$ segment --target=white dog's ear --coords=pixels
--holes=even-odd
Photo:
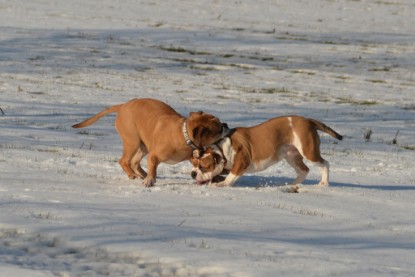
[[[215,167],[213,171],[211,172],[211,176],[213,177],[218,175],[221,174],[225,166],[226,162],[226,160],[222,156],[217,153],[213,153],[213,155],[215,162]]]
[[[224,164],[225,159],[223,158],[225,157],[221,157],[223,156],[219,154],[214,152],[215,153],[212,153],[216,164],[218,165],[220,164]]]
[[[222,157],[218,154],[214,152],[210,154],[213,156],[213,157],[215,164],[219,164],[222,159]]]
[[[194,150],[193,151],[193,158],[198,159],[199,159],[203,156],[205,151],[203,150],[205,149],[196,149]]]

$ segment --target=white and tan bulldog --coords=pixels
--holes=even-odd
[[[320,150],[320,140],[317,130],[325,132],[337,139],[342,140],[342,136],[324,124],[316,120],[297,116],[287,116],[285,117],[276,117],[256,126],[248,128],[244,128],[240,127],[232,130],[230,136],[222,139],[217,143],[206,148],[204,154],[200,157],[192,157],[192,163],[193,167],[191,175],[200,184],[206,183],[218,186],[232,186],[245,172],[250,173],[262,171],[285,158],[289,164],[294,168],[297,174],[297,178],[292,183],[291,192],[298,192],[298,185],[304,181],[310,169],[304,164],[303,159],[304,158],[312,162],[322,169],[322,178],[319,185],[325,186],[329,186],[329,163],[321,157]],[[219,175],[224,173],[229,173],[224,180]]]
[[[161,163],[175,164],[185,160],[189,160],[193,155],[193,150],[212,144],[229,133],[229,129],[225,123],[221,123],[220,120],[212,115],[201,112],[191,112],[187,119],[179,114],[172,108],[168,105],[158,100],[152,99],[134,99],[123,104],[115,105],[104,110],[90,118],[78,124],[71,126],[74,128],[83,128],[95,122],[104,116],[110,113],[118,113],[115,122],[115,126],[123,144],[123,154],[119,162],[124,171],[130,179],[134,179],[138,177],[142,178],[144,186],[153,186],[156,180],[156,172],[157,166]],[[140,163],[142,158],[148,154],[147,162],[148,174],[142,169]]]

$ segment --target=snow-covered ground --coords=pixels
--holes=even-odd
[[[359,0],[200,1],[180,0],[167,1],[97,0],[49,1],[0,0],[0,276],[415,276],[415,139],[415,3],[411,0],[365,1]],[[346,137],[340,142],[322,134],[322,154],[331,164],[331,186],[326,188],[314,186],[321,174],[314,167],[299,194],[285,193],[285,186],[294,176],[293,170],[283,162],[261,173],[244,176],[234,188],[198,187],[190,178],[190,165],[187,161],[174,166],[159,166],[157,185],[152,188],[144,188],[139,180],[129,181],[117,163],[123,149],[113,126],[114,115],[108,116],[89,128],[76,130],[69,127],[110,105],[124,102],[134,97],[153,97],[167,102],[183,115],[199,110],[215,114],[232,127],[254,125],[274,116],[298,114],[321,120]]]

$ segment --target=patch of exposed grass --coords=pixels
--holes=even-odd
[[[387,83],[387,81],[386,80],[376,79],[367,79],[366,81],[374,83]]]
[[[38,213],[32,212],[31,211],[30,216],[37,219],[50,220],[58,220],[62,219],[62,217],[58,215],[53,214],[50,212],[45,212],[47,213],[41,212]]]
[[[365,100],[363,101],[358,101],[357,104],[358,105],[370,106],[374,105],[378,105],[379,103],[375,100]]]
[[[402,107],[402,109],[407,110],[415,110],[415,105],[411,104],[413,105],[406,105]]]
[[[369,106],[378,105],[379,103],[378,101],[374,100],[360,100],[354,99],[351,97],[339,97],[335,102],[335,103],[340,104],[349,104],[354,105]]]
[[[162,50],[170,52],[182,53],[186,53],[192,55],[212,55],[211,53],[204,51],[199,51],[187,49],[181,47],[177,47],[169,46],[171,47],[160,46],[159,48]]]
[[[62,149],[52,148],[40,148],[36,150],[39,152],[52,153],[56,153],[61,152]]]
[[[254,68],[255,67],[247,64],[242,64],[230,63],[232,64],[228,64],[228,66],[233,67],[240,68],[238,69],[250,70]]]
[[[163,26],[165,24],[162,22],[158,22],[158,23],[151,25],[150,26],[158,28],[159,27]]]
[[[272,94],[290,94],[294,92],[289,90],[289,89],[282,87],[279,88],[256,88],[246,89],[246,92],[251,93]]]
[[[307,41],[309,40],[306,35],[297,34],[293,34],[288,32],[284,32],[286,33],[281,34],[276,37],[276,39],[281,40],[286,40],[303,41]]]
[[[324,93],[316,92],[309,92],[311,93],[306,93],[304,96],[307,101],[315,101],[324,103],[332,101]]]
[[[292,93],[289,90],[283,87],[281,88],[266,88],[260,89],[259,93],[273,94],[277,94],[281,93],[285,94],[288,93]]]
[[[368,71],[375,72],[388,72],[392,69],[390,67],[386,67],[386,66],[384,67],[380,67],[368,69]]]
[[[83,130],[76,133],[80,135],[96,136],[101,137],[101,136],[105,136],[107,134],[98,132],[93,132],[89,130]]]
[[[376,4],[391,5],[402,5],[401,3],[397,3],[389,1],[375,1]]]
[[[316,75],[316,72],[307,70],[296,69],[294,70],[290,70],[291,73],[298,74],[314,75]]]
[[[343,80],[349,80],[353,78],[351,76],[343,75],[339,75],[332,77],[338,79]]]

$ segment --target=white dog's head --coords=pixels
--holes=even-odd
[[[194,155],[191,160],[193,166],[191,174],[191,177],[197,181],[198,185],[206,184],[210,184],[213,179],[223,171],[225,164],[225,160],[222,153],[217,146],[215,145],[207,147],[205,151],[201,157],[198,155]]]

